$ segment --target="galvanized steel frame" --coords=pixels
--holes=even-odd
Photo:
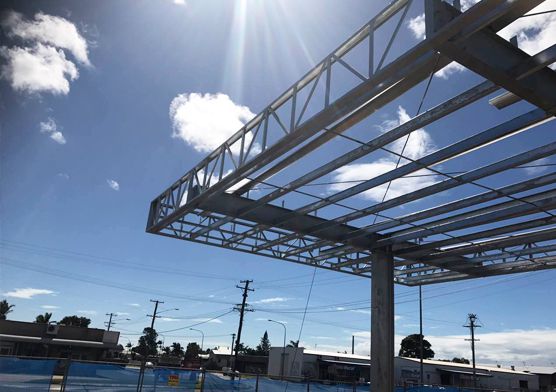
[[[438,0],[425,0],[427,39],[387,64],[386,59],[411,5],[411,0],[397,0],[378,14],[222,145],[152,201],[146,230],[152,233],[362,276],[370,277],[373,254],[387,248],[393,253],[395,283],[417,285],[552,268],[556,268],[556,218],[552,211],[556,206],[556,173],[549,173],[517,183],[491,188],[478,184],[478,180],[509,171],[542,158],[556,154],[556,142],[550,142],[457,175],[448,175],[431,167],[551,120],[556,112],[556,73],[545,66],[556,61],[556,44],[533,57],[494,34],[543,1],[539,0],[485,0],[463,12]],[[293,210],[271,204],[347,164],[378,150],[390,151],[386,145],[486,97],[501,88],[509,91],[491,101],[501,108],[524,98],[537,108],[418,159],[403,158],[405,163],[388,172],[335,193]],[[311,171],[305,173],[257,199],[249,199],[250,191],[338,136],[412,88],[453,59],[488,79]],[[423,188],[329,219],[313,217],[319,210],[332,205],[341,205],[342,201],[421,170],[429,170],[446,179]],[[467,184],[474,184],[487,190],[442,205],[400,216],[388,216],[383,211]],[[375,67],[374,42],[376,30],[391,20],[395,28],[382,56]],[[336,98],[330,85],[339,67],[359,81],[342,96]],[[368,52],[365,72],[350,64],[349,53],[364,44]],[[378,215],[385,220],[362,226],[353,225],[354,221],[372,215]],[[324,89],[320,106],[314,105],[320,87]],[[479,230],[471,229],[487,223],[497,226]],[[463,228],[472,232],[457,234]]]

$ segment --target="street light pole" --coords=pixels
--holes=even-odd
[[[284,363],[285,359],[286,341],[286,335],[287,333],[286,326],[284,323],[270,319],[268,319],[269,322],[273,322],[281,325],[284,329],[283,346],[281,358],[280,372],[281,378],[282,380],[284,377]]]
[[[191,330],[196,331],[201,333],[202,337],[201,348],[201,353],[203,350],[204,339],[204,335],[203,331],[202,331],[198,329],[192,328],[188,328]]]

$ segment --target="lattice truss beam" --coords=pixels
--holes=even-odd
[[[426,39],[398,55],[393,53],[413,2],[397,0],[372,19],[228,140],[153,200],[150,209],[147,232],[364,276],[370,276],[372,251],[387,248],[394,253],[396,283],[415,285],[551,268],[556,267],[556,172],[538,165],[556,153],[556,133],[551,121],[556,111],[556,75],[548,66],[556,60],[556,45],[531,56],[496,34],[543,1],[537,0],[484,0],[464,12],[440,0],[425,0]],[[454,60],[476,74],[477,84],[470,88],[460,87],[461,92],[428,108],[407,121],[376,131],[382,110],[393,110],[399,101],[420,95],[432,74]],[[425,127],[445,142],[417,157],[396,147]],[[336,172],[373,162],[384,162],[384,154],[397,164],[344,184],[329,184]],[[412,178],[411,188],[402,193],[386,191]],[[452,92],[459,88],[451,80],[442,82]],[[378,43],[387,34],[391,36],[379,50]],[[457,131],[444,128],[459,123]]]

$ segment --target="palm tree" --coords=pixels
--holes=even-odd
[[[12,309],[16,306],[14,304],[10,305],[5,299],[1,301],[0,302],[0,320],[6,320],[7,316],[7,314],[13,311]]]
[[[172,355],[175,356],[181,357],[184,353],[184,351],[180,343],[175,342],[171,344],[172,351]]]
[[[290,343],[286,346],[289,347],[293,347],[297,348],[299,345],[299,340],[295,341],[294,340],[290,340]]]
[[[52,314],[52,313],[45,312],[43,316],[43,314],[41,314],[37,316],[36,317],[35,323],[39,323],[48,324],[51,318]]]

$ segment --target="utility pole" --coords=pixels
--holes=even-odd
[[[112,313],[106,313],[107,316],[109,316],[109,320],[107,324],[107,331],[111,331],[110,330],[112,323],[112,319],[115,314],[111,312]]]
[[[354,355],[355,340],[355,336],[353,334],[352,337],[352,341],[351,354]]]
[[[147,317],[152,317],[151,324],[151,329],[154,329],[154,326],[155,320],[157,316],[158,305],[160,304],[164,304],[164,302],[163,301],[155,300],[151,300],[149,301],[155,303],[155,306],[154,311],[152,315],[147,315]]]
[[[127,320],[127,321],[131,320],[128,318],[122,319],[118,319],[119,315],[116,313],[110,312],[112,313],[106,313],[106,316],[109,316],[109,321],[104,323],[107,327],[107,331],[110,331],[111,327],[116,324],[117,321]]]
[[[249,285],[253,280],[243,280],[239,283],[245,283],[243,287],[235,285],[236,287],[243,290],[242,298],[243,297],[241,305],[236,306],[235,309],[240,311],[240,317],[236,341],[235,346],[235,351],[233,357],[232,372],[235,373],[236,369],[237,360],[239,345],[241,341],[241,335],[243,324],[244,313],[246,310],[246,302],[248,295],[248,291],[254,291],[254,289],[249,289]],[[253,310],[247,309],[248,312]],[[239,310],[238,307],[238,306],[240,306]]]
[[[148,354],[147,349],[148,351],[148,348],[145,344],[145,349],[144,356],[142,360],[141,365],[138,381],[137,388],[137,392],[141,392],[142,390],[144,375],[145,368]],[[158,306],[159,304],[163,304],[165,302],[157,300],[152,300],[152,299],[149,301],[155,303],[155,306],[154,311],[152,315],[147,315],[147,317],[152,317],[150,329],[154,331],[154,324],[157,316]]]
[[[463,326],[470,329],[471,339],[464,339],[467,341],[471,341],[472,359],[473,374],[473,378],[474,388],[477,388],[476,364],[475,357],[475,341],[479,341],[479,339],[475,339],[475,329],[482,326],[477,324],[477,315],[469,313],[468,316],[468,324]]]

